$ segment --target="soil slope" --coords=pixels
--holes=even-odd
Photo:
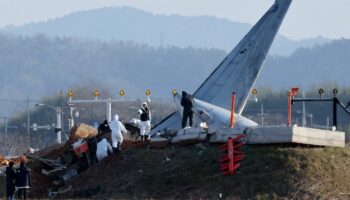
[[[221,193],[223,198],[234,199],[279,199],[283,198],[304,199],[350,199],[350,148],[312,148],[297,146],[244,146],[246,157],[236,174],[232,176],[223,176],[219,168],[220,152],[218,146],[206,146],[205,150],[191,146],[184,147],[170,147],[162,150],[137,147],[126,149],[120,154],[108,157],[99,164],[88,169],[73,180],[71,190],[63,195],[56,196],[57,199],[76,198],[111,199],[218,199]],[[46,194],[34,194],[43,199]],[[5,181],[2,176],[1,180],[2,186]],[[0,191],[3,196],[3,185]]]

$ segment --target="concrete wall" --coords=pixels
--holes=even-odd
[[[311,128],[299,127],[295,126],[294,128],[293,126],[293,135],[292,142],[306,144],[325,146],[345,147],[345,132],[326,130],[317,129]]]
[[[247,133],[247,137],[244,139],[247,144],[262,144],[285,143],[295,143],[325,146],[345,147],[345,132],[325,130],[320,129],[300,127],[295,126],[293,127],[254,127],[250,133]],[[223,129],[210,137],[210,142],[227,142],[227,139],[241,133],[236,132],[232,129],[226,128],[228,129]]]

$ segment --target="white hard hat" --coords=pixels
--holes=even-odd
[[[147,102],[142,102],[141,106],[145,106],[143,105],[147,106]]]

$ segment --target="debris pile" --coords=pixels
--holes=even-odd
[[[86,170],[90,168],[95,168],[96,164],[103,165],[113,158],[113,162],[119,162],[126,156],[117,152],[116,155],[108,157],[102,162],[98,162],[96,156],[97,144],[103,137],[111,143],[111,130],[108,128],[99,127],[99,129],[83,124],[80,124],[73,127],[70,132],[68,141],[64,144],[56,144],[36,152],[26,154],[30,161],[27,166],[31,169],[32,177],[32,186],[30,190],[30,196],[34,196],[37,198],[44,198],[51,197],[72,191],[86,193],[83,191],[78,191],[73,181],[84,175]],[[131,123],[126,125],[128,131],[124,136],[124,140],[122,144],[122,149],[125,150],[132,148],[153,148],[157,149],[161,148],[165,148],[172,144],[172,140],[177,137],[178,133],[173,131],[169,131],[163,134],[158,137],[152,138],[145,142],[140,141],[138,136],[140,131],[137,125]],[[204,140],[191,139],[181,143],[175,143],[178,144],[197,143]],[[168,155],[164,157],[164,162],[170,162],[173,158]],[[181,130],[187,133],[195,130],[191,129]],[[198,155],[203,153],[201,147]],[[186,134],[190,136],[193,134]],[[15,162],[20,163],[19,160]]]
[[[64,145],[60,144],[56,144],[32,154],[27,155],[31,162],[28,164],[32,171],[33,183],[31,192],[33,196],[42,197],[47,197],[47,194],[53,195],[67,190],[66,186],[69,181],[80,173],[96,163],[96,147],[97,137],[110,137],[110,132],[98,132],[98,130],[85,124],[81,124],[72,128],[70,133],[69,140]],[[89,148],[82,149],[84,145]]]
[[[30,161],[28,165],[31,169],[33,182],[32,180],[31,196],[40,197],[54,196],[69,191],[71,188],[70,184],[73,179],[78,176],[84,171],[97,163],[96,155],[97,141],[101,138],[106,138],[110,143],[111,139],[111,133],[110,129],[97,130],[96,128],[84,124],[80,124],[75,126],[71,129],[68,141],[64,144],[56,144],[31,154],[26,154]],[[148,143],[132,140],[125,139],[122,145],[122,149],[146,147],[144,146]]]
[[[20,162],[20,158],[18,157],[5,158],[5,156],[1,155],[0,155],[0,167],[8,166],[8,165],[11,161],[15,163],[15,164],[19,164]]]

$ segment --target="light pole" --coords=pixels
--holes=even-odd
[[[55,131],[57,134],[57,143],[61,144],[62,141],[61,136],[62,124],[61,120],[62,112],[62,108],[60,107],[55,107],[50,105],[42,104],[44,103],[39,103],[35,105],[38,106],[42,106],[50,108],[54,110],[55,110],[56,114],[56,124]]]

